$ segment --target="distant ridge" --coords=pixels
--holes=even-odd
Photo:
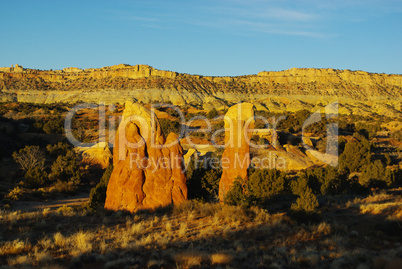
[[[62,70],[49,70],[43,71],[24,68],[18,65],[0,68],[0,96],[2,101],[15,101],[44,103],[55,102],[97,101],[108,95],[107,102],[123,102],[125,98],[131,98],[141,102],[170,101],[175,104],[191,104],[198,105],[213,101],[222,103],[255,100],[272,96],[315,96],[341,98],[348,98],[356,100],[366,100],[375,98],[390,99],[398,99],[402,97],[402,75],[395,75],[371,73],[360,71],[341,70],[331,69],[295,68],[282,71],[263,71],[255,75],[217,77],[185,74],[172,71],[159,70],[147,65],[134,65],[121,64],[96,69],[92,68],[84,69],[69,67]]]

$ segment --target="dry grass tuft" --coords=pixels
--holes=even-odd
[[[252,207],[251,210],[255,215],[254,217],[254,221],[258,223],[264,223],[269,221],[271,216],[268,212],[267,210],[257,207]]]
[[[243,222],[249,220],[250,220],[250,216],[248,216],[246,211],[244,208],[240,207],[233,206],[223,205],[215,212],[214,216],[221,220],[225,222],[234,222],[238,221]]]
[[[233,257],[231,255],[223,253],[215,253],[217,254],[212,254],[210,258],[213,265],[216,264],[222,265],[224,264],[228,264],[232,261]]]
[[[31,249],[31,245],[30,244],[20,240],[21,239],[17,239],[11,242],[7,242],[0,246],[0,255],[12,255],[17,254],[28,251]]]
[[[41,251],[43,252],[35,252],[35,257],[36,261],[38,261],[40,263],[49,263],[52,259],[51,255],[46,251]]]
[[[130,229],[131,235],[138,235],[144,232],[145,228],[143,224],[140,222],[136,223],[134,223],[131,227],[131,231]]]
[[[42,246],[42,248],[46,250],[53,247],[53,243],[52,240],[46,237],[42,238],[42,239],[38,241],[38,244]]]
[[[0,245],[0,261],[15,267],[33,266],[44,267],[50,266],[53,260],[68,267],[83,266],[91,267],[93,262],[104,268],[121,268],[133,266],[139,268],[230,268],[234,265],[238,268],[285,268],[345,268],[346,265],[355,269],[359,264],[373,266],[373,257],[383,256],[390,260],[400,257],[402,246],[393,239],[382,240],[372,239],[365,230],[353,233],[353,227],[349,230],[346,222],[339,218],[333,220],[333,212],[323,218],[323,223],[301,224],[293,220],[283,212],[272,214],[258,207],[244,208],[219,204],[203,203],[188,201],[170,211],[152,213],[146,212],[131,214],[121,213],[97,212],[85,217],[85,209],[75,208],[70,210],[65,208],[55,213],[42,209],[36,212],[0,212],[0,223],[4,229],[0,235],[4,240]],[[381,197],[367,199],[371,201],[375,200],[380,202],[368,202],[364,199],[355,200],[357,206],[347,212],[358,212],[357,208],[361,208],[364,212],[392,213],[396,216],[399,201],[394,194],[392,201],[386,200],[388,196],[381,193]],[[355,251],[351,248],[357,240],[364,240],[364,248],[360,251]],[[30,232],[43,231],[43,236],[32,237]],[[14,240],[17,232],[21,236],[19,240]],[[363,221],[362,214],[356,214],[356,217]],[[44,217],[47,221],[38,226]]]
[[[331,225],[325,222],[320,223],[317,227],[316,230],[316,232],[319,234],[326,235],[330,234],[332,229],[331,230]]]
[[[58,233],[54,234],[53,238],[54,242],[55,245],[62,248],[66,246],[68,243],[67,237],[66,239],[60,232],[56,232]]]
[[[360,212],[364,214],[370,214],[374,215],[381,214],[385,214],[388,216],[392,216],[398,219],[402,220],[402,204],[399,202],[390,202],[388,203],[382,203],[380,204],[376,203],[368,204],[364,204],[360,205]]]
[[[171,232],[172,230],[172,226],[171,222],[166,222],[165,227],[166,231]]]
[[[393,198],[392,195],[384,193],[378,193],[380,194],[370,195],[370,196],[366,198],[361,200],[361,202],[366,203],[376,203],[388,201],[392,199]]]
[[[188,223],[181,223],[178,232],[179,237],[183,237],[186,236],[188,227],[187,224]]]
[[[51,210],[49,209],[51,208],[44,208],[42,212],[43,217],[46,218],[48,216],[49,216]]]
[[[193,251],[189,251],[191,252],[184,252],[176,255],[174,258],[177,264],[181,265],[185,268],[189,268],[197,266],[201,266],[202,262],[207,261],[208,257],[205,253],[201,252]]]
[[[74,209],[71,207],[64,205],[63,206],[57,209],[57,213],[59,213],[63,215],[64,216],[73,216],[74,214]]]
[[[27,255],[22,255],[14,258],[10,258],[7,260],[8,264],[8,265],[13,266],[17,266],[17,265],[21,266],[26,267],[32,264],[32,259]]]
[[[77,256],[77,254],[80,254],[89,252],[92,250],[92,246],[91,241],[94,236],[90,233],[88,232],[80,231],[70,237],[71,242],[74,254],[73,256]]]

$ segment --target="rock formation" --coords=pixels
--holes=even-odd
[[[123,102],[129,98],[146,103],[154,101],[171,102],[175,105],[191,104],[198,105],[203,105],[205,109],[217,108],[242,101],[252,102],[275,96],[305,96],[341,98],[348,98],[352,100],[377,100],[379,96],[384,99],[402,98],[402,75],[376,74],[360,71],[325,69],[292,69],[276,72],[269,72],[263,71],[256,75],[252,75],[233,77],[213,77],[185,74],[169,71],[159,70],[146,65],[139,65],[133,66],[121,64],[97,69],[81,69],[72,67],[61,70],[39,70],[23,68],[19,66],[0,68],[0,100],[15,100],[24,102],[51,103],[56,101],[63,102],[74,102],[79,101],[88,102],[105,101],[109,103]],[[305,107],[305,103],[296,102],[290,105],[289,109],[298,110],[300,106]],[[153,94],[149,94],[150,89]]]
[[[107,168],[109,165],[112,158],[112,155],[109,148],[108,143],[104,142],[101,142],[91,147],[84,150],[82,154],[83,158],[83,162],[87,163],[96,164],[100,165],[103,168]]]
[[[108,67],[83,69],[71,67],[60,70],[47,70],[43,71],[25,68],[19,66],[0,68],[0,101],[17,102],[45,103],[49,104],[57,102],[72,103],[79,102],[96,103],[103,102],[107,104],[123,103],[127,100],[135,100],[140,103],[163,102],[170,102],[174,105],[185,105],[202,106],[204,110],[219,109],[227,109],[232,103],[245,102],[253,103],[257,109],[277,113],[281,113],[303,109],[314,110],[336,100],[339,102],[339,113],[369,116],[373,113],[391,117],[396,116],[401,118],[400,105],[402,98],[402,75],[377,74],[360,71],[325,69],[292,69],[276,72],[261,72],[256,75],[252,75],[233,77],[214,77],[184,74],[170,71],[159,70],[146,65],[139,65],[133,66],[122,64]]]
[[[183,151],[176,134],[170,133],[166,140],[161,130],[158,120],[152,111],[140,105],[130,102],[126,102],[122,120],[116,135],[113,159],[114,168],[108,184],[106,197],[105,208],[113,210],[126,210],[132,212],[141,209],[153,209],[171,204],[178,204],[187,199],[186,177],[183,171]]]
[[[239,176],[246,180],[247,178],[247,170],[250,164],[250,147],[249,143],[254,126],[254,106],[250,103],[239,103],[229,108],[229,109],[225,116],[225,149],[222,156],[222,176],[219,185],[219,198],[222,203],[226,194],[230,189],[235,179]]]

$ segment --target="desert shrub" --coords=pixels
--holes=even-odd
[[[36,121],[33,125],[33,126],[37,131],[46,133],[47,134],[62,134],[64,130],[64,119],[62,118],[43,118],[43,119]]]
[[[185,170],[187,181],[188,182],[191,177],[192,179],[192,176],[194,172],[196,169],[196,161],[194,156],[192,156],[188,162],[188,164],[186,166]]]
[[[18,200],[22,197],[24,193],[22,189],[18,186],[15,187],[15,188],[10,191],[6,196],[5,194],[5,198],[11,200]]]
[[[353,182],[348,179],[348,175],[345,170],[340,170],[336,167],[328,166],[324,168],[320,168],[310,169],[304,170],[297,180],[292,181],[291,185],[291,189],[293,194],[300,195],[304,192],[306,188],[310,188],[314,194],[333,195],[341,194],[346,193],[352,193],[356,192],[360,188],[354,189]]]
[[[326,195],[330,194],[331,195],[341,194],[346,192],[350,190],[349,182],[347,178],[347,173],[343,173],[341,172],[337,169],[331,166],[327,166],[323,175],[324,176],[320,178],[321,184],[320,190],[321,194]]]
[[[73,214],[74,210],[73,208],[66,205],[64,205],[60,207],[57,210],[57,212],[63,215],[68,216]],[[59,233],[60,235],[55,236],[55,238],[60,239],[58,240],[63,239],[64,239],[62,235]],[[60,241],[59,245],[61,243]]]
[[[370,163],[371,159],[371,146],[368,140],[362,138],[360,142],[359,141],[353,142],[348,142],[345,146],[343,153],[339,157],[339,166],[342,171],[344,169],[350,172],[357,172],[361,171],[364,166]]]
[[[290,188],[292,193],[296,195],[300,195],[307,189],[305,188],[310,188],[315,193],[319,193],[320,188],[321,184],[320,185],[319,178],[323,177],[322,176],[321,174],[323,170],[321,169],[309,169],[302,171],[298,178],[291,181],[290,184]],[[317,185],[319,186],[314,186]]]
[[[212,109],[208,112],[206,116],[208,119],[212,119],[218,116],[219,116],[219,115],[218,111],[214,108]]]
[[[43,168],[44,168],[45,161],[45,157],[43,152],[40,148],[39,146],[25,146],[25,147],[17,152],[12,153],[13,158],[21,167],[24,171],[28,171],[28,170],[36,167]]]
[[[275,194],[279,194],[285,191],[288,187],[288,185],[286,173],[275,169],[256,169],[250,173],[249,179],[247,183],[251,195],[252,195],[258,199],[264,199],[269,197]]]
[[[44,169],[40,167],[33,167],[35,168],[31,168],[26,172],[25,177],[25,183],[28,185],[26,186],[37,188],[35,187],[40,187],[46,184],[48,180],[48,175]]]
[[[286,115],[286,117],[284,120],[280,121],[278,125],[279,129],[283,130],[287,130],[292,133],[295,133],[301,131],[303,124],[305,121],[311,114],[308,110],[301,110],[291,114]]]
[[[67,144],[69,143],[62,142],[60,142],[56,144],[49,144],[46,146],[47,152],[48,152],[50,156],[55,157],[62,155],[66,155],[68,151],[72,149],[71,145]]]
[[[206,195],[206,199],[211,201],[213,200],[217,200],[219,188],[219,182],[222,174],[221,170],[213,169],[209,169],[211,170],[207,170],[201,180],[201,186],[203,190],[204,190]]]
[[[202,165],[196,169],[193,167],[195,164],[190,162],[186,171],[187,177],[187,182],[186,182],[188,189],[188,195],[189,199],[196,199],[204,201],[212,201],[216,200],[219,188],[219,181],[222,173],[221,170],[208,168],[204,168]]]
[[[280,171],[275,169],[258,169],[250,171],[250,175],[247,181],[244,180],[240,177],[236,178],[231,189],[227,193],[225,199],[225,203],[233,205],[249,206],[261,203],[270,198],[271,196],[285,192],[289,188],[289,184],[288,179],[285,172]]]
[[[343,152],[345,145],[345,140],[339,136],[337,140],[335,139],[328,139],[326,135],[320,135],[320,139],[318,141],[316,145],[316,147],[320,152],[327,153],[333,153],[337,152],[338,154]],[[332,130],[331,133],[336,133],[336,130]]]
[[[309,214],[316,213],[319,205],[317,198],[309,187],[307,187],[300,195],[297,199],[295,203],[291,205],[291,210],[298,212],[301,212]]]
[[[199,112],[195,113],[187,113],[185,116],[186,121],[187,121],[195,117],[205,117],[206,115],[206,113],[204,112]]]
[[[368,139],[371,139],[375,137],[377,133],[377,132],[381,130],[381,127],[379,123],[368,123],[359,122],[355,123],[355,130],[359,133],[363,135]]]
[[[301,195],[309,185],[309,179],[307,175],[305,174],[300,175],[297,179],[292,181],[290,185],[291,190],[293,194],[297,195]]]
[[[360,177],[359,182],[362,185],[366,187],[380,187],[391,186],[395,181],[395,176],[390,169],[386,168],[383,163],[379,160],[376,160],[376,161],[369,164],[365,166]]]
[[[50,179],[55,180],[74,182],[74,184],[79,184],[81,180],[81,175],[77,158],[78,158],[77,154],[74,151],[70,150],[65,155],[57,157],[56,161],[52,164],[51,169]]]
[[[43,131],[47,134],[52,134],[56,133],[59,134],[63,133],[64,129],[64,120],[61,118],[57,118],[59,119],[52,119],[47,121],[43,126]]]
[[[50,190],[51,192],[64,193],[68,194],[75,193],[78,189],[78,182],[74,181],[64,181],[58,180],[51,186]]]
[[[169,133],[171,133],[172,132],[178,134],[180,134],[181,129],[181,125],[178,121],[174,121],[167,119],[161,118],[163,119],[159,119],[159,122],[162,130],[166,137]]]
[[[235,205],[245,207],[249,207],[253,205],[255,205],[255,199],[250,193],[249,187],[247,182],[239,176],[238,176],[233,183],[233,184],[230,189],[226,194],[224,198],[224,203],[230,205]]]
[[[354,133],[356,131],[355,126],[355,124],[350,122],[347,120],[341,117],[339,122],[338,123],[339,128],[341,131],[345,131],[350,133]]]
[[[317,175],[314,174],[313,170],[306,170],[302,172],[302,174],[295,180],[294,180],[290,183],[290,187],[293,194],[297,195],[301,195],[306,189],[306,188],[310,188],[315,193],[319,193],[321,185],[317,176]],[[323,170],[321,170],[316,169],[320,172]]]
[[[91,189],[90,193],[89,202],[89,206],[91,209],[95,209],[104,205],[106,198],[106,192],[108,183],[113,170],[113,166],[114,165],[110,164],[105,171],[100,181],[95,187]]]

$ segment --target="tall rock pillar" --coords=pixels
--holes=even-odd
[[[225,149],[222,156],[222,176],[219,185],[219,198],[222,203],[226,194],[232,186],[237,176],[247,179],[247,170],[250,164],[250,147],[249,143],[254,127],[254,106],[250,103],[239,103],[229,108],[224,120],[225,124]]]
[[[158,120],[155,114],[150,110],[138,104],[129,101],[126,102],[122,120],[116,135],[113,157],[114,168],[109,181],[106,195],[105,208],[112,210],[126,210],[132,212],[142,209],[153,209],[171,204],[178,204],[187,199],[186,177],[184,171],[183,150],[178,140],[178,136],[172,132],[166,139],[166,142]]]

